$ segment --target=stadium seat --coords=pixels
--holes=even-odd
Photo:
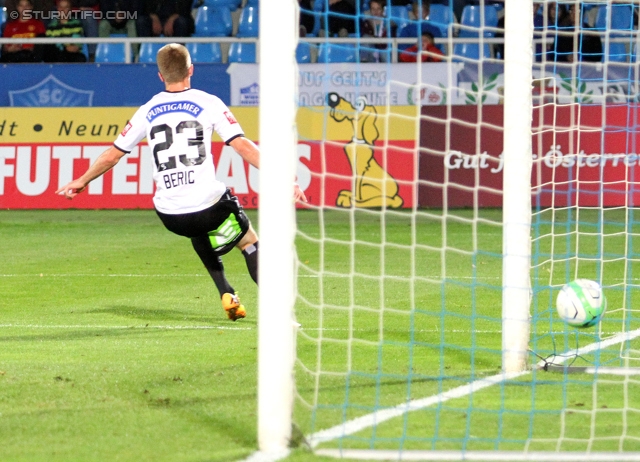
[[[231,11],[235,11],[241,4],[242,0],[203,0],[203,4],[211,8],[225,7]],[[200,1],[196,0],[194,1]]]
[[[210,8],[219,7],[228,7],[230,3],[230,0],[194,0],[194,2],[199,2],[201,6],[206,6]]]
[[[245,7],[246,6],[253,6],[258,7],[259,5],[259,0],[247,0]]]
[[[141,43],[138,59],[138,63],[156,63],[156,57],[158,50],[165,44],[161,43]]]
[[[222,56],[220,44],[215,42],[213,43],[201,43],[191,42],[186,44],[186,46],[191,56],[192,62],[197,63],[222,63]]]
[[[194,36],[204,37],[225,37],[232,35],[233,23],[230,9],[226,6],[209,7],[205,5],[199,8],[196,14],[195,23],[195,29]]]
[[[463,61],[461,58],[471,59],[476,61],[480,59],[480,45],[475,43],[458,43],[454,45],[453,54],[453,60],[458,62]],[[491,52],[489,44],[484,44],[484,48],[483,58],[491,58]]]
[[[320,63],[356,62],[357,58],[356,49],[354,45],[350,44],[339,45],[328,43],[321,43],[319,47],[317,62]]]
[[[626,48],[624,43],[617,42],[613,42],[609,44],[608,51],[605,51],[605,62],[626,62],[631,60],[627,58],[632,58]]]
[[[404,6],[392,6],[387,8],[389,11],[387,15],[396,25],[397,27],[396,35],[399,35],[402,30],[410,23],[409,14],[409,10]]]
[[[313,13],[315,21],[314,22],[314,27],[312,32],[307,34],[308,36],[313,37],[317,37],[325,22],[327,15],[324,11],[324,1],[320,0],[313,2]]]
[[[246,5],[243,9],[240,15],[238,26],[237,37],[259,37],[259,8],[256,6],[252,6]]]
[[[454,23],[454,16],[451,7],[441,4],[432,4],[430,7],[430,11],[429,20],[433,25],[439,28],[442,37],[449,37],[449,25]]]
[[[122,43],[108,43],[102,42],[97,45],[95,59],[95,63],[125,63],[125,48],[126,44]]]
[[[622,37],[630,37],[630,34],[634,27],[633,22],[633,10],[631,5],[627,4],[599,5],[594,28],[599,31],[610,31],[610,38],[614,39]],[[610,42],[608,50],[605,50],[605,61],[616,62],[625,62],[634,60],[633,54],[627,50],[627,45],[631,47],[630,43],[626,44],[621,42]],[[605,48],[605,41],[603,36],[602,41],[603,48]]]
[[[595,29],[602,31],[611,30],[612,32],[617,31],[629,31],[633,30],[633,13],[632,6],[628,4],[621,4],[617,5],[610,5],[598,7],[595,25]],[[609,10],[611,15],[610,22],[610,27],[608,27],[608,18]]]
[[[467,27],[460,27],[459,37],[479,37],[479,32],[482,28],[484,37],[495,37],[495,30],[489,29],[497,27],[498,20],[496,7],[492,6],[485,6],[484,8],[478,5],[466,5],[463,10],[460,24]]]
[[[296,49],[296,59],[298,63],[311,63],[311,45],[307,42],[299,42]]]
[[[230,63],[256,63],[256,47],[254,43],[238,42],[234,42],[229,46],[228,61]]]

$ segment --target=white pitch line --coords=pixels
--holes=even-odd
[[[175,326],[141,325],[120,326],[108,325],[47,325],[25,324],[0,324],[0,328],[13,328],[36,329],[108,329],[119,330],[136,329],[181,330],[255,330],[253,326],[242,327],[238,326]]]
[[[204,274],[127,274],[107,274],[85,273],[55,274],[39,273],[34,273],[30,274],[0,274],[0,277],[14,278],[23,277],[53,277],[58,278],[65,277],[63,278],[74,277],[139,277],[143,278],[148,277],[158,278],[171,277],[171,278],[178,277],[204,277]]]
[[[530,373],[530,370],[516,373],[502,373],[487,377],[452,389],[439,394],[417,400],[413,400],[394,407],[385,409],[359,417],[328,429],[310,435],[307,439],[312,448],[323,442],[328,442],[344,436],[353,434],[409,412],[445,402],[452,399],[461,398],[469,395],[484,388],[517,378]],[[609,339],[593,343],[581,348],[571,350],[557,357],[558,361],[555,365],[563,363],[576,355],[580,355],[600,349],[606,348],[622,342],[634,339],[640,336],[640,328],[636,330],[619,334]],[[545,361],[540,361],[537,366],[542,366]]]

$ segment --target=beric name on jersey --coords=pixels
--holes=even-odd
[[[123,132],[114,143],[116,147],[126,152],[131,151],[142,139],[146,137],[154,158],[154,179],[156,186],[154,205],[161,212],[170,214],[189,213],[205,209],[215,203],[227,188],[215,178],[215,171],[211,150],[211,138],[213,130],[226,142],[244,133],[225,104],[218,98],[205,92],[190,89],[182,92],[161,92],[140,108],[131,119],[129,129]]]

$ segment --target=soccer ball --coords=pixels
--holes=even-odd
[[[583,328],[596,325],[601,319],[606,310],[606,298],[601,287],[597,282],[586,279],[577,279],[564,285],[558,295],[556,302],[556,308],[560,318],[571,326]]]

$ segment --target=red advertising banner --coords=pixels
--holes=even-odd
[[[636,130],[639,114],[637,105],[588,106],[584,105],[548,105],[534,110],[532,136],[533,145],[532,202],[541,206],[606,206],[637,205],[640,201],[640,184],[637,149],[640,139]],[[426,207],[470,207],[476,203],[482,207],[500,207],[502,203],[503,106],[453,106],[450,113],[443,107],[422,107],[419,204]]]
[[[147,144],[141,144],[124,158],[109,172],[90,183],[86,191],[71,202],[54,193],[58,188],[83,173],[109,145],[104,143],[35,143],[29,144],[0,145],[0,208],[11,209],[57,208],[106,209],[148,209],[153,207],[152,199],[154,188],[152,176],[153,160]],[[413,141],[395,141],[385,150],[374,146],[358,147],[360,157],[367,153],[370,157],[363,171],[354,174],[347,152],[351,142],[303,142],[298,145],[297,181],[308,197],[310,204],[343,207],[359,206],[364,207],[411,207],[415,174],[414,162],[415,152]],[[245,208],[258,207],[259,175],[257,170],[245,163],[233,149],[221,142],[213,142],[212,147],[217,177],[234,191]],[[381,193],[383,182],[387,182],[387,196]],[[360,195],[352,191],[363,191]]]

